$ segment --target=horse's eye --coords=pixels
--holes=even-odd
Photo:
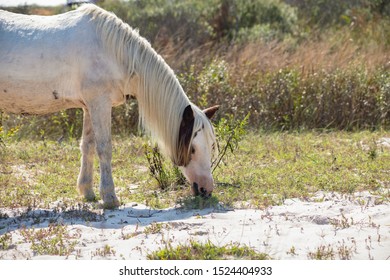
[[[195,152],[195,148],[193,147],[191,147],[191,154],[194,154]]]

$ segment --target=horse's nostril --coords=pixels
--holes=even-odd
[[[192,186],[192,189],[195,196],[197,196],[201,194],[199,190],[198,184],[194,182]]]
[[[211,193],[208,193],[206,189],[202,187],[201,186],[200,188],[198,184],[194,182],[192,186],[193,193],[195,196],[199,196],[199,195],[204,198],[207,198],[211,196]]]
[[[206,189],[202,188],[201,187],[200,192],[201,197],[206,198],[212,197],[211,196],[211,191],[209,194]]]

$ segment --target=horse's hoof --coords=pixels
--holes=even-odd
[[[89,189],[83,189],[83,191],[80,191],[81,195],[85,198],[84,199],[91,202],[92,201],[96,201],[96,197],[94,192],[91,188]],[[80,187],[79,189],[81,190]]]
[[[115,195],[108,195],[104,198],[103,199],[103,207],[106,209],[112,209],[116,208],[120,206],[120,202],[119,201]]]

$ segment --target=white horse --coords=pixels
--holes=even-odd
[[[137,32],[114,15],[94,5],[84,5],[77,10],[54,16],[29,16],[0,11],[0,110],[13,113],[44,114],[70,108],[82,108],[84,112],[81,146],[81,167],[77,183],[79,191],[87,200],[95,200],[95,195],[92,188],[93,158],[96,149],[100,162],[100,194],[106,208],[117,207],[119,203],[115,193],[111,167],[112,150],[111,143],[111,111],[113,107],[124,103],[129,96],[135,97],[139,103],[140,124],[156,141],[161,149],[181,170],[190,183],[195,194],[210,195],[214,186],[211,170],[211,161],[215,140],[213,128],[209,120],[217,110],[218,105],[203,111],[189,101],[173,72],[165,62]]]

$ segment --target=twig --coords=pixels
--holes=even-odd
[[[234,134],[234,129],[233,131],[229,137],[228,141],[227,141],[222,153],[220,154],[218,159],[213,162],[213,166],[215,164],[215,166],[213,168],[212,172],[213,174],[215,170],[219,165],[226,153],[229,146],[230,142],[233,138]],[[235,128],[235,130],[238,126],[238,125]],[[216,165],[215,163],[216,162]]]

